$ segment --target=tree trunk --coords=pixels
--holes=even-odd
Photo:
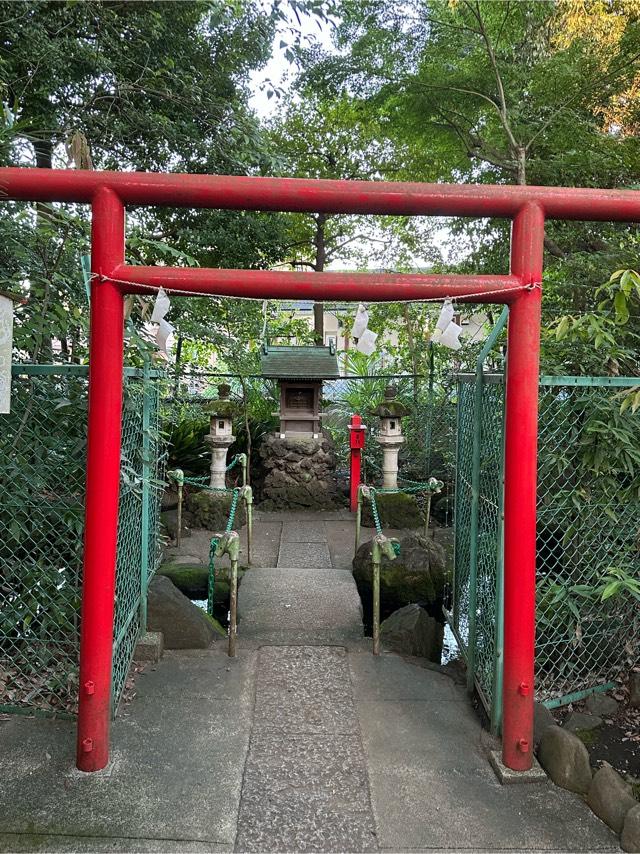
[[[412,320],[410,313],[409,307],[406,303],[403,307],[404,317],[407,329],[407,334],[412,363],[413,375],[413,397],[414,403],[417,403],[419,391],[418,384],[419,361],[415,343],[415,338]]]
[[[315,255],[315,259],[314,268],[315,272],[323,272],[326,260],[326,242],[325,227],[327,218],[326,214],[321,213],[316,215],[316,229],[314,237]],[[320,346],[324,345],[324,304],[321,302],[314,302],[314,343]]]
[[[45,327],[49,305],[51,284],[45,276],[44,287],[44,294],[42,302],[41,319],[41,327],[31,354],[32,361],[36,362],[40,359],[50,362],[53,356],[53,349],[51,337],[47,334]],[[33,144],[37,168],[52,169],[53,143],[52,139],[38,139]],[[36,203],[36,228],[43,226],[46,222],[51,220],[52,214],[52,205],[45,203]],[[45,250],[44,257],[48,266],[49,253]]]
[[[515,151],[517,176],[517,185],[527,185],[526,168],[526,147],[520,144]]]

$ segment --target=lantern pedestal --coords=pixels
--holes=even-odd
[[[405,437],[401,436],[391,436],[380,434],[376,437],[378,442],[382,447],[383,451],[383,488],[390,488],[395,489],[398,485],[398,457],[399,449],[405,441]]]
[[[226,485],[226,470],[228,450],[235,440],[236,436],[220,437],[209,434],[205,438],[205,442],[212,447],[212,460],[210,470],[210,487],[224,489]]]

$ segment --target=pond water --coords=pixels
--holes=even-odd
[[[448,623],[445,623],[444,628],[444,637],[443,642],[441,664],[446,664],[460,657],[459,647],[455,637]]]

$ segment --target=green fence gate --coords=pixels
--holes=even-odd
[[[13,370],[11,414],[0,416],[0,486],[2,493],[0,520],[0,710],[70,714],[76,712],[83,529],[88,366],[15,364]],[[112,707],[115,714],[138,636],[145,624],[146,589],[159,561],[158,530],[164,452],[159,430],[159,374],[149,369],[126,368],[122,424],[122,455],[113,662]]]
[[[637,601],[624,589],[624,579],[640,579],[640,553],[638,549],[638,520],[640,516],[640,414],[620,410],[624,393],[640,384],[640,378],[543,376],[540,381],[537,555],[536,697],[549,707],[557,706],[607,688],[640,654],[640,611]],[[496,731],[500,729],[502,690],[502,555],[504,375],[482,373],[482,358],[477,373],[458,376],[458,414],[455,513],[455,562],[451,609],[447,616],[468,665],[469,687],[475,686]],[[602,597],[606,584],[611,595]]]

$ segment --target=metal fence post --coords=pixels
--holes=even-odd
[[[147,625],[147,589],[149,576],[150,532],[150,512],[151,490],[150,482],[152,471],[150,458],[151,448],[150,434],[151,422],[151,382],[149,360],[144,360],[142,381],[143,385],[142,400],[143,404],[142,417],[142,494],[141,527],[140,580],[140,634],[145,634]]]
[[[495,607],[494,660],[492,698],[490,714],[491,730],[494,735],[499,735],[502,725],[503,681],[504,627],[504,490],[505,420],[504,394],[503,392],[502,433],[498,501],[498,508],[496,546],[496,574]]]
[[[480,499],[480,486],[482,442],[483,389],[484,379],[483,368],[485,360],[503,329],[508,319],[508,308],[505,307],[477,357],[474,388],[474,405],[471,496],[470,521],[469,566],[469,585],[468,622],[469,630],[467,654],[467,691],[472,692],[474,688],[475,672],[477,606],[477,578]]]

